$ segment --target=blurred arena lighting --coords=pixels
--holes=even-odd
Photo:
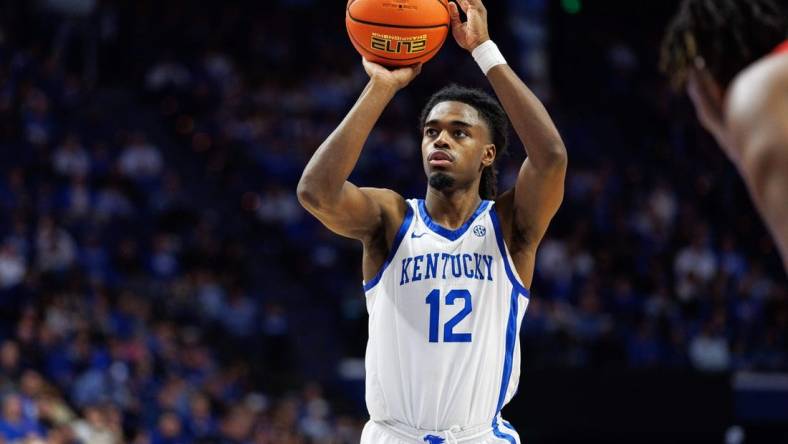
[[[578,14],[582,9],[582,0],[561,0],[561,5],[564,11],[570,14]]]
[[[94,10],[97,5],[97,0],[44,0],[40,3],[47,9],[56,12],[72,16],[84,17],[90,15]]]

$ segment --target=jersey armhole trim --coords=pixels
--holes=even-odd
[[[408,203],[405,216],[392,243],[389,254],[377,274],[368,282],[362,283],[364,291],[367,292],[371,290],[380,280],[384,272],[396,254],[402,241],[412,222],[414,213],[410,203]]]
[[[503,259],[506,273],[510,281],[514,287],[519,293],[527,298],[530,298],[530,292],[522,283],[510,264],[508,251],[505,244],[503,235],[499,220],[494,205],[489,210],[490,217],[494,228],[497,244],[501,255]]]

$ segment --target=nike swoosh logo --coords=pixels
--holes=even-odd
[[[411,233],[411,238],[420,238],[427,234],[426,232],[418,235],[417,236],[415,232],[413,233]]]

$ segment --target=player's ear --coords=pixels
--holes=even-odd
[[[488,144],[483,146],[482,163],[484,167],[488,167],[493,164],[495,160],[497,152],[496,148],[494,144]]]

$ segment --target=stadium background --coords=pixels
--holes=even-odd
[[[1,0],[0,17],[0,442],[29,442],[242,443],[355,443],[365,418],[362,380],[366,325],[360,270],[360,245],[327,232],[296,203],[295,184],[309,156],[349,108],[366,81],[358,57],[344,34],[344,2],[336,0],[204,1]],[[527,442],[788,442],[788,325],[788,287],[777,254],[732,166],[696,122],[688,99],[672,93],[657,69],[659,39],[677,1],[488,0],[491,34],[509,60],[546,103],[564,137],[570,158],[565,201],[540,249],[531,302],[522,333],[524,358],[520,392],[504,413]],[[449,82],[488,88],[474,61],[450,40],[418,78],[393,101],[374,132],[351,179],[359,184],[394,188],[406,196],[421,196],[426,189],[417,148],[417,115],[429,94]],[[524,154],[518,143],[500,164],[501,187],[511,186]]]

